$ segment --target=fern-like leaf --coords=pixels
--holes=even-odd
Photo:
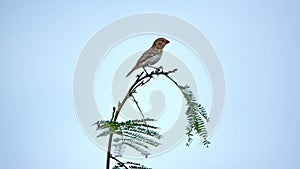
[[[186,128],[186,135],[188,136],[188,140],[186,144],[188,146],[190,145],[193,139],[194,134],[192,133],[196,133],[198,135],[203,138],[203,145],[207,146],[211,143],[207,140],[208,134],[206,124],[209,120],[206,112],[204,107],[200,104],[197,103],[196,98],[190,89],[190,87],[186,85],[187,86],[179,86],[179,87],[183,94],[186,101],[187,108],[186,113],[188,124]]]
[[[116,148],[114,150],[114,154],[117,156],[122,156],[122,155],[124,151],[123,149],[127,146],[132,148],[141,153],[143,156],[148,157],[150,154],[150,146],[156,147],[160,145],[161,144],[157,141],[162,138],[162,134],[161,136],[157,131],[154,131],[159,128],[145,123],[146,122],[154,121],[154,119],[145,119],[139,120],[131,120],[123,122],[103,121],[99,121],[94,124],[97,126],[97,130],[100,130],[100,135],[99,133],[98,137],[108,136],[110,134],[114,134],[117,136],[114,140],[115,144],[112,145]]]

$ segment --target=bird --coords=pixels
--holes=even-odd
[[[166,44],[170,43],[170,41],[164,38],[160,37],[154,41],[152,46],[146,51],[142,54],[142,55],[138,60],[136,64],[126,76],[127,77],[134,71],[137,69],[142,67],[145,71],[147,73],[145,69],[145,67],[149,67],[157,69],[158,68],[151,66],[154,64],[158,62],[161,58],[163,52],[163,48],[164,48]]]

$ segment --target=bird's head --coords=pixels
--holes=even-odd
[[[160,49],[163,49],[164,48],[166,44],[170,43],[170,41],[164,38],[159,38],[155,40],[153,44],[153,47]]]

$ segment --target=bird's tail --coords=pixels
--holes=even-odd
[[[134,67],[133,68],[126,76],[127,77],[135,70],[139,67],[136,66]]]

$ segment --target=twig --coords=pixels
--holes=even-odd
[[[138,103],[138,102],[133,95],[132,93],[131,95],[132,101],[135,103],[144,121],[145,125],[147,125],[147,123],[145,119],[144,115]],[[148,130],[148,127],[147,128]]]
[[[120,166],[123,167],[127,168],[125,169],[130,169],[125,165],[126,164],[122,162],[115,157],[110,154],[110,158],[111,158],[121,164]]]

